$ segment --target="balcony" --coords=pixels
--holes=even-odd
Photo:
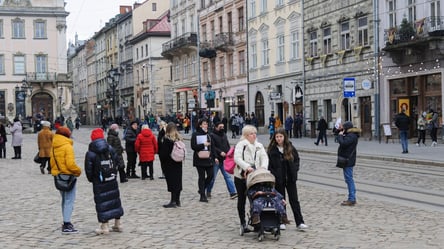
[[[384,30],[384,40],[385,46],[382,50],[389,52],[389,54],[395,63],[409,63],[413,60],[420,60],[425,58],[430,53],[444,55],[444,47],[441,45],[444,37],[444,17],[427,17],[416,21],[414,24],[404,23],[400,26]]]
[[[232,32],[224,32],[215,35],[215,39],[213,43],[214,44],[214,48],[223,52],[228,52],[233,51],[234,41]]]
[[[201,42],[200,44],[199,55],[200,57],[207,58],[211,59],[212,58],[216,57],[217,53],[217,52],[214,46],[211,42]]]
[[[26,79],[31,82],[34,81],[40,81],[38,82],[45,81],[50,81],[48,82],[56,81],[57,79],[57,73],[52,72],[54,73],[47,72],[43,73],[29,72],[26,75]]]
[[[196,33],[193,33],[189,32],[175,38],[167,42],[162,45],[162,56],[169,58],[180,55],[184,53],[189,52],[189,50],[195,49],[197,46],[197,37]]]

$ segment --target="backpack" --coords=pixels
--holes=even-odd
[[[112,160],[109,152],[104,152],[106,153],[97,154],[97,160],[99,167],[99,178],[101,182],[105,182],[110,181],[115,179],[117,171]]]
[[[176,162],[181,162],[185,160],[186,150],[185,143],[182,141],[179,140],[174,142],[173,149],[170,155],[172,159]]]
[[[232,174],[234,174],[234,169],[236,165],[234,161],[234,147],[231,147],[229,151],[227,153],[223,163],[224,163],[224,169],[227,173]]]

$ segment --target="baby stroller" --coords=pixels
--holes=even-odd
[[[272,234],[277,241],[280,236],[280,230],[281,218],[275,206],[275,192],[271,191],[274,188],[275,178],[267,169],[260,168],[247,175],[247,194],[250,204],[249,219],[248,224],[254,228],[253,232],[257,232],[258,241],[263,241],[266,231]],[[260,213],[260,222],[253,225],[253,219],[254,205],[260,205],[261,212]],[[241,227],[240,235],[242,236],[246,231]],[[260,190],[262,191],[255,191]]]

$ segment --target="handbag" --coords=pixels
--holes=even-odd
[[[234,174],[234,169],[236,165],[234,159],[234,147],[231,147],[229,151],[227,153],[224,161],[223,162],[224,166],[224,170],[228,173],[230,174]]]
[[[61,173],[55,176],[54,177],[55,188],[61,191],[71,191],[75,185],[76,183],[77,178],[73,175],[65,174],[61,174]],[[58,169],[59,169],[58,163],[55,157],[54,152],[54,148],[53,151],[54,160]]]
[[[338,154],[337,158],[337,162],[336,167],[341,168],[346,168],[344,167],[348,166],[349,158],[340,156]]]
[[[208,150],[201,150],[203,151],[198,151],[198,153],[197,154],[200,159],[206,159],[210,158],[210,151]]]
[[[41,164],[42,162],[41,158],[39,157],[39,153],[38,151],[33,160],[33,161],[38,164]]]

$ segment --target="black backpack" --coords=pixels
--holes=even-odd
[[[99,167],[99,178],[101,182],[105,182],[110,181],[115,179],[117,171],[114,164],[110,154],[109,151],[99,154],[97,154],[97,164]]]

